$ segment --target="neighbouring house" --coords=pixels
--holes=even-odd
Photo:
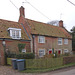
[[[26,31],[23,25],[17,22],[10,21],[6,20],[0,19],[0,64],[4,65],[5,61],[4,63],[4,50],[6,52],[10,51],[11,52],[19,53],[18,44],[25,44],[25,48],[21,51],[24,52],[31,52],[30,41],[30,39],[27,32]]]
[[[72,49],[72,37],[69,32],[65,29],[63,25],[63,21],[61,19],[59,22],[59,26],[55,26],[44,23],[39,22],[25,18],[25,15],[24,8],[22,5],[20,8],[20,14],[19,21],[18,22],[23,25],[26,30],[26,33],[27,31],[29,38],[30,36],[31,42],[31,51],[36,54],[34,55],[37,57],[42,57],[46,54],[50,54],[57,51],[58,54],[71,53]]]

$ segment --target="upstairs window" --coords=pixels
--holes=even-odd
[[[64,44],[68,44],[68,39],[64,39]]]
[[[11,38],[14,39],[20,39],[21,37],[21,29],[15,28],[8,28],[10,35]]]
[[[43,36],[39,36],[38,38],[38,42],[41,43],[45,43],[45,37]]]
[[[58,45],[62,45],[62,38],[58,38]]]

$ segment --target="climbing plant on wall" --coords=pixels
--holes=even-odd
[[[24,49],[26,44],[18,44],[19,53],[20,51],[21,53],[23,48]]]

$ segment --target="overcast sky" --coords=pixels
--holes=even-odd
[[[66,29],[70,31],[71,30],[74,25],[75,27],[75,20],[74,22],[75,18],[75,6],[70,3],[66,0],[26,0],[31,3],[29,4],[28,2],[27,4],[25,0],[1,0],[0,1],[0,19],[4,19],[14,21],[18,21],[19,17],[19,10],[20,6],[22,6],[23,5],[25,9],[25,17],[30,19],[46,23],[52,20],[61,20],[61,18],[64,22]],[[37,9],[45,15],[45,16],[42,15],[31,6],[30,4],[31,4]],[[72,1],[74,4],[75,2],[75,0],[69,0]],[[11,1],[15,4],[15,6],[10,2]],[[21,3],[24,2],[26,3]],[[45,17],[46,16],[48,17]]]

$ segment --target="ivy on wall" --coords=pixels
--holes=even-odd
[[[20,51],[21,53],[23,48],[24,49],[26,44],[18,44],[19,53]]]

